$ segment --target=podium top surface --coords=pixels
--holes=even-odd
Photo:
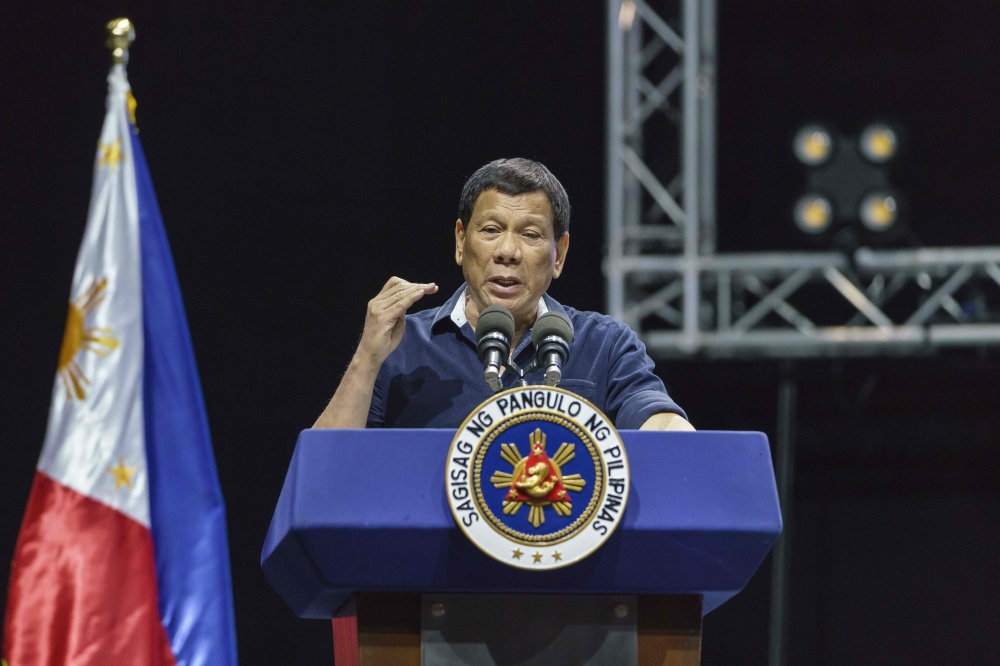
[[[621,431],[633,479],[623,522],[608,542],[586,560],[562,569],[530,572],[505,566],[479,551],[456,527],[445,493],[445,464],[453,430],[308,430],[301,432],[262,552],[261,564],[268,581],[299,616],[329,618],[351,592],[363,591],[555,593],[702,594],[706,613],[743,589],[779,535],[782,523],[767,439],[763,434],[748,432],[677,432]]]

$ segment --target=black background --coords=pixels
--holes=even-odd
[[[604,8],[600,1],[387,3],[172,3],[88,2],[4,5],[0,25],[0,165],[0,562],[7,568],[42,441],[73,267],[87,211],[95,141],[102,121],[108,58],[102,23],[125,14],[139,27],[128,73],[138,102],[138,122],[184,293],[228,512],[240,655],[244,664],[323,664],[333,660],[328,623],[296,619],[266,584],[258,565],[261,546],[298,430],[310,425],[332,393],[360,332],[365,304],[391,274],[443,286],[417,307],[440,305],[462,279],[452,257],[452,232],[460,186],[476,167],[499,156],[528,156],[546,163],[567,187],[573,207],[572,246],[566,271],[551,291],[557,299],[584,310],[603,308]],[[927,358],[805,362],[792,367],[801,395],[792,571],[791,663],[996,663],[1000,545],[1000,363],[995,352],[976,350]],[[891,177],[911,202],[913,234],[927,244],[998,244],[996,185],[999,175],[1000,12],[992,2],[727,1],[719,9],[719,243],[723,251],[798,247],[787,213],[805,178],[790,156],[790,138],[802,123],[819,118],[850,134],[877,117],[900,122],[906,131],[907,151]],[[773,429],[778,368],[774,362],[680,363],[659,365],[670,390],[700,429]],[[744,593],[705,619],[705,665],[765,663],[769,569],[767,562]]]

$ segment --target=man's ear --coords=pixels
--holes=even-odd
[[[553,274],[553,278],[557,278],[561,275],[568,251],[570,236],[566,231],[556,243],[556,256]]]
[[[455,258],[457,265],[461,266],[462,264],[465,235],[464,226],[460,218],[456,221],[455,234],[456,243],[455,252]]]

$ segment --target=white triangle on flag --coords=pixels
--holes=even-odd
[[[123,65],[115,65],[108,77],[107,111],[94,163],[95,171],[87,223],[74,274],[67,325],[52,397],[46,437],[38,469],[54,480],[118,510],[148,527],[150,523],[147,466],[144,443],[143,388],[144,340],[138,209],[128,110],[130,89]]]

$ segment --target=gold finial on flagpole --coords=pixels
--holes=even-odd
[[[108,31],[109,36],[106,42],[107,47],[112,50],[113,60],[114,64],[127,64],[128,60],[128,48],[135,38],[135,31],[134,24],[127,18],[122,17],[114,19],[107,23],[106,27]]]

